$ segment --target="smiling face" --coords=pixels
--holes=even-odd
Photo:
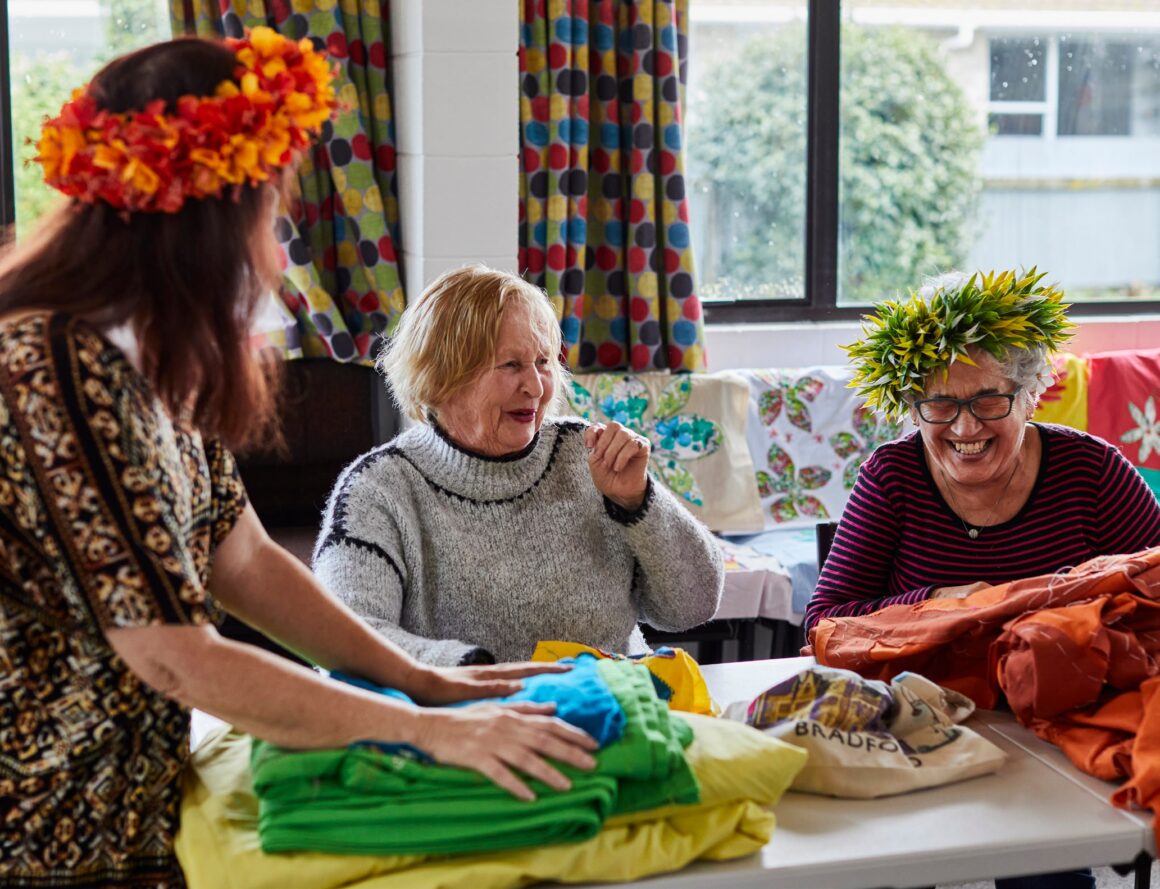
[[[555,392],[550,341],[545,332],[539,329],[526,305],[513,300],[502,312],[494,359],[473,381],[453,394],[436,408],[437,420],[449,437],[462,448],[494,457],[504,456],[520,451],[529,445],[540,428]]]
[[[1034,408],[1024,390],[1017,393],[1010,415],[998,420],[978,420],[965,405],[955,420],[947,425],[924,422],[912,408],[912,418],[921,430],[925,452],[932,469],[959,487],[1003,485],[1010,479],[1024,445],[1026,428]],[[927,379],[923,399],[941,396],[964,399],[983,394],[1004,394],[1016,392],[1016,384],[1004,375],[998,363],[990,354],[971,352],[975,367],[958,360],[951,366],[946,378],[939,371]]]

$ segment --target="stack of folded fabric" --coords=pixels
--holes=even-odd
[[[596,754],[597,768],[590,772],[563,767],[573,783],[568,791],[556,791],[534,781],[535,802],[521,802],[476,772],[433,763],[419,752],[375,743],[334,750],[292,751],[254,740],[251,765],[254,790],[259,800],[259,832],[265,852],[315,851],[352,854],[457,854],[586,840],[598,833],[608,817],[669,805],[698,803],[700,788],[682,752],[693,738],[689,726],[657,697],[647,669],[627,661],[599,660],[584,656],[569,673],[530,677],[516,700],[555,701],[558,716],[590,733],[604,744]]]
[[[330,854],[323,852],[273,854],[262,851],[258,833],[259,803],[252,790],[250,737],[220,728],[197,748],[183,777],[181,824],[176,846],[188,889],[513,889],[542,881],[584,882],[637,879],[674,870],[694,861],[721,861],[753,854],[769,841],[776,821],[768,807],[776,804],[806,761],[807,753],[739,723],[690,714],[685,719],[695,735],[684,754],[701,788],[700,803],[671,805],[610,817],[598,834],[585,841],[451,856]]]

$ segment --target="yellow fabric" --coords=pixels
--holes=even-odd
[[[681,648],[665,648],[666,653],[630,658],[647,666],[651,673],[671,690],[672,694],[668,701],[670,709],[713,716],[719,715],[720,709],[711,697],[697,661]],[[625,655],[613,654],[575,642],[551,640],[538,642],[531,659],[542,662],[552,662],[586,653],[599,658],[627,659]]]
[[[1041,397],[1034,415],[1033,419],[1040,422],[1060,424],[1084,431],[1088,430],[1088,388],[1090,368],[1087,359],[1070,353],[1062,353],[1054,357],[1053,364],[1056,381]]]
[[[613,818],[597,836],[583,843],[449,858],[345,856],[310,853],[267,855],[260,850],[257,829],[257,802],[250,788],[249,737],[224,730],[210,736],[194,754],[183,780],[182,820],[176,848],[190,889],[328,889],[341,886],[362,889],[509,889],[544,880],[571,882],[628,880],[677,869],[695,860],[726,860],[754,853],[769,841],[776,819],[765,807],[777,802],[806,762],[806,753],[741,724],[691,714],[686,716],[695,736],[685,753],[702,786],[702,802],[694,806],[675,806]]]

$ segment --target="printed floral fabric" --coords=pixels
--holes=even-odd
[[[213,551],[235,525],[246,499],[231,456],[218,444],[170,422],[150,388],[119,351],[86,325],[65,315],[40,314],[0,326],[0,443],[4,458],[0,489],[0,847],[4,849],[1,880],[4,886],[184,886],[173,849],[179,806],[178,776],[188,755],[189,711],[145,686],[105,642],[104,629],[165,623],[205,624],[220,614],[206,589]]]
[[[747,440],[754,467],[766,528],[810,525],[840,517],[861,465],[878,446],[902,435],[903,422],[889,421],[866,409],[865,399],[846,387],[853,374],[847,367],[825,366],[800,369],[759,369],[738,372],[749,387]]]
[[[746,386],[736,374],[728,372],[716,374],[581,374],[573,378],[565,388],[571,410],[593,423],[617,422],[648,438],[651,444],[650,472],[673,492],[686,507],[711,530],[723,532],[754,532],[763,528],[760,507],[753,481],[753,466],[745,445]]]
[[[687,50],[688,0],[523,0],[520,36],[520,191],[519,266],[531,282],[545,289],[558,308],[569,365],[577,371],[666,369],[696,371],[705,369],[701,304],[694,291],[693,263],[683,165],[683,98]]]
[[[1160,498],[1160,349],[1098,353],[1088,356],[1090,375],[1088,402],[1088,431],[1117,447],[1141,474],[1155,494]]]
[[[244,28],[266,25],[291,38],[310,37],[338,67],[337,89],[340,108],[336,118],[325,126],[319,143],[298,168],[299,193],[277,222],[276,231],[283,250],[285,265],[282,291],[259,326],[259,344],[275,345],[287,357],[329,357],[342,362],[370,361],[377,336],[392,329],[405,306],[398,260],[399,229],[388,7],[386,0],[313,0],[290,3],[283,0],[169,0],[174,34],[241,37]]]
[[[1033,419],[1038,422],[1065,425],[1083,431],[1088,431],[1089,363],[1087,358],[1069,353],[1060,353],[1053,357],[1054,383],[1041,396]]]

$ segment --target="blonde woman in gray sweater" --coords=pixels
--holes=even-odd
[[[526,659],[539,639],[566,639],[618,652],[639,653],[647,650],[637,621],[676,631],[705,622],[716,612],[723,584],[723,561],[710,533],[648,474],[649,442],[616,422],[604,425],[551,416],[564,379],[559,325],[546,294],[516,276],[477,266],[443,274],[405,312],[380,364],[399,406],[416,424],[390,442],[361,456],[345,469],[331,495],[313,557],[314,570],[327,587],[385,637],[428,664],[449,665]]]

